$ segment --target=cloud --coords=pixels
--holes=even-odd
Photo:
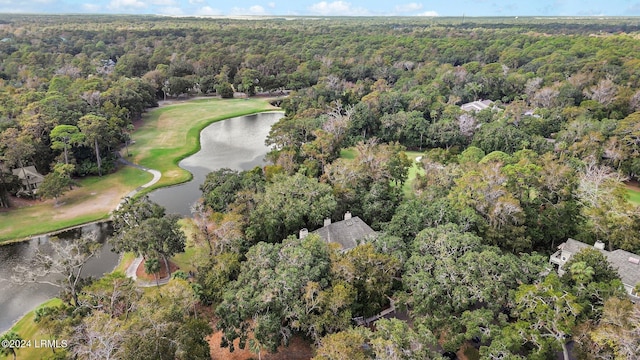
[[[86,12],[91,13],[98,13],[101,8],[101,6],[99,5],[86,3],[81,5],[82,9]]]
[[[241,8],[235,7],[231,9],[230,13],[233,15],[268,15],[268,13],[265,9],[265,8],[259,5],[254,5],[248,8]]]
[[[106,6],[110,9],[115,10],[131,8],[135,8],[138,9],[148,7],[146,6],[148,5],[141,1],[137,0],[111,0],[111,2]]]
[[[196,15],[220,15],[224,14],[220,10],[212,8],[209,6],[204,6],[197,11]]]
[[[269,2],[267,5],[268,7],[273,9],[273,8],[277,7],[276,6],[275,2]]]
[[[189,0],[189,4],[193,5],[198,4],[204,3],[204,0]],[[208,7],[207,5],[206,7]]]
[[[318,3],[311,5],[308,9],[311,13],[319,15],[330,16],[363,16],[370,15],[370,13],[367,9],[355,7],[354,9],[350,3],[342,1],[334,1],[330,3],[323,1]]]
[[[249,8],[250,13],[253,14],[266,14],[266,11],[262,6],[258,5],[254,5]]]
[[[418,16],[431,17],[436,17],[440,15],[435,11],[427,11],[416,15]]]
[[[171,6],[176,4],[175,0],[152,0],[149,2],[153,5],[164,6]]]
[[[409,4],[404,4],[396,5],[395,8],[395,12],[398,13],[405,13],[414,12],[422,9],[423,5],[420,3],[407,3]]]

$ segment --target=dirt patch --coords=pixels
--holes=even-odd
[[[142,118],[140,118],[138,119],[132,121],[133,128],[134,126],[134,131],[139,129],[143,124],[144,126],[144,120],[143,122]]]
[[[311,345],[298,336],[293,336],[288,347],[282,347],[278,348],[278,352],[272,354],[267,351],[262,351],[259,357],[263,360],[308,360],[312,358],[314,354]],[[222,331],[219,331],[206,338],[210,345],[211,359],[239,360],[259,359],[258,354],[253,353],[247,349],[239,349],[239,338],[234,342],[235,352],[230,352],[228,348],[224,348],[220,347],[222,335]],[[215,324],[211,326],[215,328]]]
[[[0,212],[7,212],[12,210],[13,209],[19,208],[28,207],[40,204],[42,203],[40,200],[21,198],[13,196],[9,196],[9,202],[12,206],[9,208],[0,208]]]
[[[142,261],[136,270],[136,277],[141,280],[150,282],[157,280],[153,274],[147,274],[144,267],[145,261]],[[163,261],[161,259],[160,264],[161,268],[158,275],[158,279],[165,279],[168,275],[166,267]],[[169,260],[169,265],[172,274],[180,268],[177,265],[170,261]]]
[[[186,102],[194,100],[207,99],[217,98],[216,97],[208,96],[210,97],[204,96],[198,96],[196,97],[187,97],[171,99],[163,100],[158,101],[158,106],[161,107],[169,105],[177,104]]]
[[[99,193],[93,193],[89,194],[81,201],[76,204],[68,205],[61,202],[59,206],[56,208],[56,212],[52,219],[58,220],[71,219],[92,213],[107,212],[117,207],[120,202],[123,195],[116,188]],[[47,200],[47,202],[53,202],[53,200]]]
[[[627,188],[631,190],[640,191],[640,183],[636,180],[629,180],[624,183]]]

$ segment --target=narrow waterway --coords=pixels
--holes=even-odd
[[[165,207],[168,213],[175,213],[190,217],[192,205],[201,197],[200,186],[204,181],[208,173],[221,168],[229,168],[237,170],[248,170],[265,164],[264,158],[269,149],[265,144],[265,140],[273,124],[285,115],[281,112],[267,112],[233,118],[214,123],[205,128],[200,134],[201,150],[195,154],[182,160],[179,166],[193,173],[193,179],[189,182],[171,187],[158,189],[149,194],[151,200]]]
[[[9,281],[14,273],[15,267],[19,264],[30,263],[38,250],[51,253],[51,248],[49,244],[50,236],[42,235],[27,241],[0,246],[0,333],[9,329],[13,323],[40,304],[59,294],[59,288],[47,284],[31,283],[19,285]],[[118,262],[119,256],[111,251],[109,246],[106,242],[107,237],[111,234],[112,230],[109,223],[99,223],[84,226],[80,228],[65,231],[56,235],[61,240],[72,241],[79,238],[83,233],[96,232],[98,241],[104,244],[95,258],[90,259],[83,269],[83,276],[100,277],[104,274],[112,271]],[[57,277],[51,276],[45,280],[55,281]]]

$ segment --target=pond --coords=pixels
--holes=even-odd
[[[191,206],[201,197],[200,186],[204,181],[208,173],[221,168],[229,168],[237,170],[247,170],[266,164],[264,158],[269,149],[265,144],[265,140],[273,124],[284,116],[284,112],[267,112],[233,118],[213,123],[204,129],[200,134],[201,150],[195,154],[186,158],[179,163],[180,167],[189,171],[193,174],[193,179],[186,183],[156,190],[148,195],[151,200],[165,207],[168,213],[175,213],[185,216],[191,216]]]
[[[19,264],[29,263],[33,258],[38,248],[46,252],[51,250],[49,243],[50,235],[42,235],[27,241],[0,246],[0,333],[10,328],[15,321],[19,320],[22,316],[42,303],[59,294],[59,288],[46,284],[31,283],[20,285],[8,281],[14,272],[14,268]],[[64,240],[71,240],[79,238],[83,233],[96,232],[98,241],[103,244],[97,257],[90,259],[83,269],[83,276],[99,277],[106,273],[113,271],[118,262],[119,255],[110,251],[110,247],[106,242],[107,237],[113,232],[109,223],[96,223],[58,233],[57,237]],[[55,281],[55,277],[51,276],[48,280]]]
[[[238,170],[248,170],[265,164],[264,158],[269,149],[264,143],[272,125],[285,115],[281,112],[268,112],[228,119],[211,124],[201,132],[201,151],[181,161],[179,165],[193,174],[193,180],[180,185],[156,190],[150,194],[150,199],[167,208],[167,213],[176,213],[190,217],[190,208],[201,196],[199,188],[209,172],[225,167]],[[36,253],[36,249],[50,250],[49,242],[50,236],[42,235],[28,241],[0,246],[0,333],[8,329],[26,313],[49,299],[58,295],[59,289],[51,285],[34,283],[23,285],[16,285],[5,279],[10,279],[16,265],[30,261]],[[85,232],[97,231],[99,241],[104,244],[98,256],[90,261],[85,267],[83,275],[99,277],[106,273],[111,272],[118,263],[119,256],[111,251],[106,239],[113,231],[108,223],[90,225],[56,234],[59,238],[67,240],[77,239]]]

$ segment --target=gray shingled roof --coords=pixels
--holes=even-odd
[[[572,254],[576,254],[577,253],[581,250],[585,248],[590,248],[594,246],[569,238],[566,242],[561,245],[561,249],[568,252]]]
[[[640,262],[640,255],[619,249],[611,252],[606,250],[598,250],[606,257],[613,268],[617,269],[619,275],[623,283],[624,284],[633,287],[640,282],[640,264],[633,263],[629,259],[638,259]],[[569,252],[573,255],[585,248],[592,248],[592,246],[573,239],[568,239],[562,246],[562,250]]]
[[[26,175],[27,176],[29,180],[34,182],[38,180],[40,180],[37,182],[41,182],[44,177],[43,175],[38,172],[34,166],[27,166],[23,168],[17,168],[12,170],[13,175],[18,176],[20,180],[24,180]]]
[[[366,223],[356,216],[349,219],[336,222],[313,231],[313,233],[318,234],[323,240],[340,244],[345,251],[353,248],[358,245],[358,240],[361,240],[369,235],[375,234],[375,231],[369,227]]]
[[[465,111],[479,111],[485,109],[489,107],[493,104],[493,101],[489,100],[482,100],[480,101],[475,101],[461,105],[461,109]]]

